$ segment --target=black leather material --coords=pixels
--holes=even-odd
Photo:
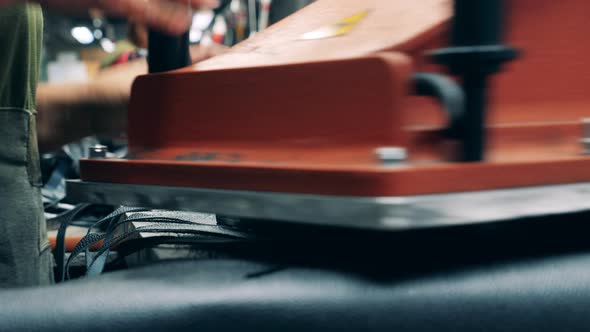
[[[181,261],[108,274],[95,279],[79,280],[48,288],[0,292],[0,331],[290,331],[473,331],[587,331],[590,326],[590,253],[571,253],[559,255],[475,265],[401,277],[367,277],[362,274],[313,268],[277,268],[273,265],[237,260]]]

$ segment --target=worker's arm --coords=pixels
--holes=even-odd
[[[45,7],[55,9],[64,12],[76,13],[85,12],[90,8],[95,8],[103,10],[109,14],[126,17],[132,21],[160,29],[175,34],[179,34],[187,30],[191,22],[192,17],[188,13],[189,4],[192,8],[211,8],[219,5],[219,0],[107,0],[0,0],[0,6],[21,2],[37,2],[41,4]]]
[[[85,83],[62,83],[58,84],[44,83],[38,85],[37,92],[37,127],[39,147],[41,152],[51,151],[63,145],[87,136],[96,135],[107,135],[122,132],[126,125],[126,110],[132,82],[135,77],[145,73],[147,66],[144,59],[107,69],[91,82]]]
[[[90,135],[116,135],[121,133],[125,130],[127,123],[127,107],[129,100],[132,82],[138,75],[147,74],[147,64],[144,58],[118,65],[101,71],[94,80],[87,83],[51,84],[39,84],[37,91],[37,126],[39,146],[42,152],[56,149],[68,143]],[[194,63],[225,51],[222,46],[212,45],[207,47],[201,46],[191,46],[191,56]]]

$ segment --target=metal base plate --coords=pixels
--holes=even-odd
[[[590,183],[567,185],[545,186],[500,190],[445,194],[399,197],[347,197],[204,189],[173,187],[68,181],[67,186],[68,198],[73,201],[117,205],[137,206],[161,209],[195,211],[244,218],[295,222],[322,225],[328,225],[383,230],[402,230],[503,221],[586,211],[590,211]]]

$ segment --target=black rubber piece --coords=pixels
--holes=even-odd
[[[500,45],[485,45],[481,46],[458,46],[439,49],[429,53],[429,55],[436,63],[445,64],[450,68],[452,73],[460,75],[467,71],[474,73],[479,73],[487,75],[497,73],[501,68],[502,63],[513,60],[519,56],[519,52],[511,47]]]
[[[419,96],[427,96],[436,98],[442,105],[447,114],[448,120],[447,129],[445,133],[449,138],[461,138],[463,131],[463,127],[462,123],[464,118],[465,99],[463,91],[459,85],[454,81],[442,75],[433,73],[414,73],[413,78],[415,86],[415,93]]]

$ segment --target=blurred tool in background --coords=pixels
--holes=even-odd
[[[258,21],[257,12],[257,1],[255,0],[248,0],[248,11],[249,33],[249,37],[252,37],[257,31],[257,19]]]
[[[44,34],[44,49],[47,63],[54,61],[61,52],[81,52],[85,53],[76,57],[85,62],[92,53],[97,55],[91,60],[98,62],[89,73],[90,79],[97,70],[119,60],[124,60],[124,55],[128,55],[128,59],[133,59],[139,57],[145,57],[146,42],[147,36],[138,36],[138,32],[143,33],[141,24],[128,25],[125,21],[118,18],[109,16],[98,10],[92,10],[86,15],[81,15],[74,17],[64,16],[54,12],[45,12],[45,18],[46,28]],[[231,46],[262,30],[285,17],[309,4],[314,0],[221,0],[219,7],[213,10],[201,10],[193,13],[193,24],[190,30],[189,40],[191,44],[207,43],[212,41],[213,30],[222,31],[224,35],[215,37],[224,45]],[[101,54],[106,56],[108,60],[102,61]],[[95,52],[100,49],[103,53]]]
[[[272,0],[261,0],[261,8],[259,20],[258,29],[260,31],[264,30],[268,25],[269,21],[270,11],[270,7],[272,3]]]
[[[245,37],[246,26],[248,18],[248,16],[244,6],[242,0],[232,0],[230,7],[230,14],[228,18],[230,23],[234,26],[234,36],[235,40],[243,40]]]
[[[278,21],[309,4],[314,0],[224,0],[218,8],[209,12],[199,12],[195,14],[191,31],[191,43],[205,43],[213,41],[228,46],[232,46],[250,37],[263,30],[270,25]]]

